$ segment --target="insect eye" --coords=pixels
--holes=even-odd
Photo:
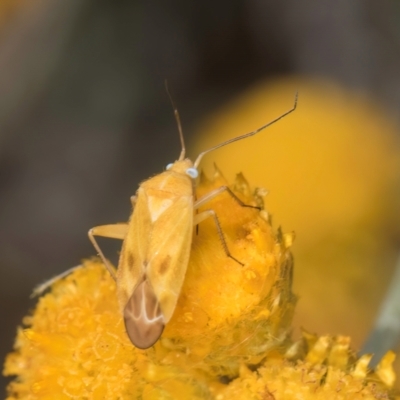
[[[166,167],[166,170],[172,169],[171,168],[173,165],[173,163],[169,163]]]
[[[198,177],[198,172],[196,168],[189,168],[185,171],[186,173],[186,174],[190,176],[190,177],[194,179]]]

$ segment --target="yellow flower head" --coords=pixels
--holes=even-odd
[[[257,364],[269,353],[280,348],[286,340],[293,310],[294,299],[291,293],[292,260],[289,251],[289,236],[274,235],[266,212],[240,206],[228,195],[221,195],[207,205],[217,213],[231,252],[244,266],[227,257],[212,221],[203,222],[194,238],[191,257],[185,282],[172,320],[168,323],[160,341],[152,348],[146,351],[135,349],[127,337],[117,302],[115,283],[99,260],[88,260],[70,275],[54,284],[51,292],[41,297],[33,316],[26,318],[24,322],[29,328],[18,332],[16,351],[7,358],[6,374],[15,374],[20,377],[10,385],[10,392],[17,398],[67,398],[133,398],[147,392],[147,398],[160,398],[168,393],[174,398],[176,391],[187,394],[187,398],[202,398],[211,391],[210,383],[217,383],[221,376],[236,377],[241,364]],[[236,194],[247,204],[255,206],[262,204],[263,199],[259,192],[253,197],[246,181],[239,175],[233,188]],[[217,171],[212,182],[203,177],[197,195],[226,183]]]
[[[377,383],[370,380],[364,359],[357,360],[351,356],[346,338],[317,337],[304,333],[302,341],[292,343],[289,338],[290,328],[295,302],[291,289],[293,264],[289,249],[294,236],[274,232],[267,212],[238,205],[228,194],[222,194],[208,204],[218,215],[230,252],[242,265],[227,257],[212,221],[205,221],[194,236],[190,261],[177,307],[160,340],[146,351],[134,347],[127,336],[117,300],[115,283],[100,261],[96,259],[86,261],[69,275],[53,284],[50,292],[40,298],[33,315],[24,319],[25,328],[18,331],[15,349],[6,360],[4,374],[17,376],[8,389],[8,400],[127,399],[323,399],[341,393],[352,399],[389,398],[383,382],[390,386],[393,382],[390,359],[382,364],[380,373],[373,376]],[[252,192],[241,174],[230,188],[247,205],[263,207],[265,191],[260,189]],[[198,196],[227,183],[217,170],[212,180],[202,177],[197,192]]]

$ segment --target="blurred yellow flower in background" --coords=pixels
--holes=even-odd
[[[242,94],[201,123],[191,151],[195,154],[221,141],[252,130],[274,118],[291,107],[295,91],[300,92],[297,111],[255,137],[219,150],[215,157],[228,180],[239,171],[244,171],[252,184],[265,187],[270,193],[266,201],[267,209],[283,229],[296,232],[294,290],[300,297],[296,311],[294,324],[321,333],[337,333],[350,335],[355,346],[359,348],[369,332],[390,279],[399,252],[400,222],[400,130],[385,112],[364,95],[352,92],[328,82],[301,78],[294,78],[260,83]],[[205,157],[202,166],[208,171],[213,161],[213,156]]]

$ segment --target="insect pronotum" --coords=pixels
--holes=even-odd
[[[198,166],[204,155],[219,148],[254,135],[281,119],[295,110],[297,105],[297,92],[293,107],[275,119],[253,131],[233,138],[208,149],[199,154],[194,162],[185,157],[185,147],[179,115],[174,105],[174,111],[178,126],[182,149],[178,160],[168,165],[165,171],[141,183],[135,195],[131,197],[133,211],[128,223],[98,226],[89,230],[89,237],[117,285],[117,293],[124,320],[127,333],[132,343],[137,347],[143,349],[151,347],[160,337],[166,324],[172,318],[185,276],[189,260],[194,226],[210,217],[214,218],[225,253],[240,264],[230,253],[216,215],[212,209],[196,213],[194,211],[226,190],[241,206],[247,206],[226,186],[221,186],[195,201],[194,194],[194,184],[198,174]],[[111,238],[123,240],[122,248],[116,274],[105,257],[94,236]]]

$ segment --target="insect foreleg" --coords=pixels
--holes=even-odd
[[[224,250],[227,256],[243,266],[244,264],[231,255],[227,245],[226,240],[217,216],[214,210],[208,209],[210,210],[205,210],[200,213],[195,215],[194,218],[194,225],[196,225],[208,218],[212,216],[216,225],[219,236]]]
[[[244,207],[254,208],[260,210],[260,207],[245,204],[240,198],[238,198],[228,186],[220,186],[203,196],[194,203],[194,208],[196,209],[200,207],[225,191],[241,206]]]
[[[116,280],[116,276],[113,269],[104,255],[94,236],[99,236],[109,238],[124,240],[128,229],[128,223],[118,223],[120,224],[104,225],[95,227],[89,230],[88,235],[93,245],[100,256],[107,269],[114,280]]]

